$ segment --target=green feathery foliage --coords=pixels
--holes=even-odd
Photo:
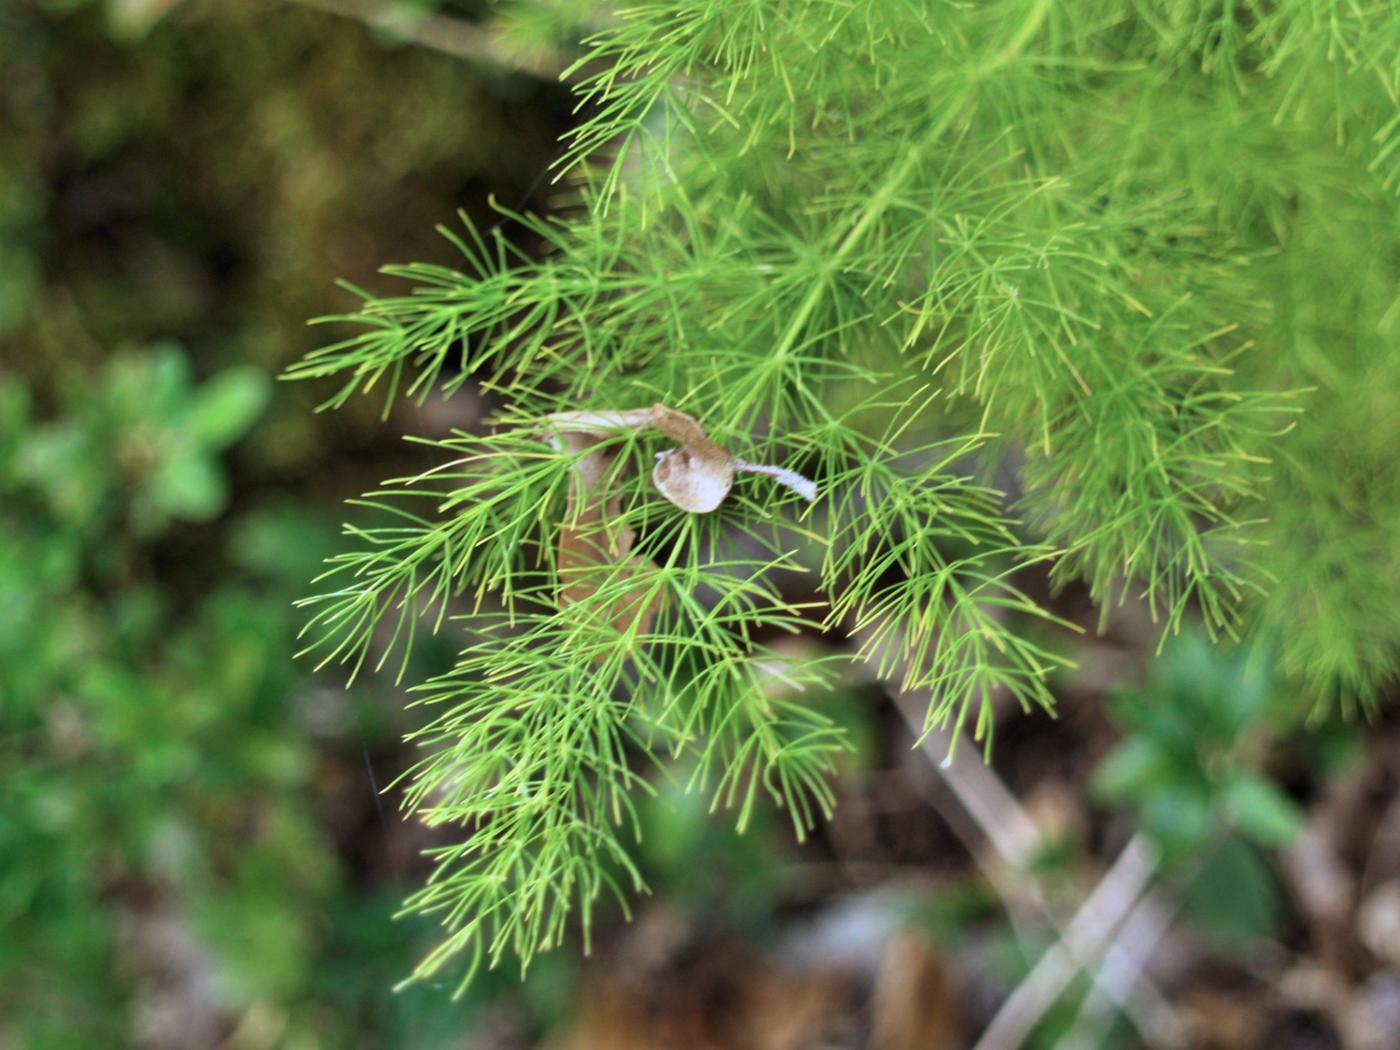
[[[1317,697],[1369,702],[1394,669],[1400,630],[1400,493],[1391,461],[1400,433],[1400,355],[1395,352],[1400,10],[1393,2],[1324,0],[1186,5],[1149,0],[1000,0],[972,5],[896,0],[670,0],[633,5],[596,32],[574,70],[581,115],[557,166],[561,196],[550,218],[499,210],[497,226],[444,232],[462,252],[461,267],[389,266],[407,294],[363,297],[342,338],[311,354],[291,375],[339,382],[330,406],[379,387],[387,403],[478,382],[500,408],[491,430],[434,442],[443,465],[370,494],[311,606],[310,649],[327,661],[404,668],[417,630],[451,629],[463,637],[458,666],[414,687],[429,719],[417,736],[426,756],[408,775],[407,804],[429,823],[463,829],[407,908],[440,916],[447,939],[416,975],[432,975],[456,956],[490,963],[551,948],[606,895],[624,902],[642,886],[628,855],[633,796],[681,759],[696,789],[746,815],[764,794],[788,809],[799,834],[831,806],[826,775],[843,740],[811,701],[841,662],[873,658],[881,672],[933,690],[926,728],[971,726],[989,744],[992,694],[1007,690],[1026,708],[1048,708],[1060,624],[1017,583],[1028,573],[1084,582],[1105,613],[1127,593],[1142,595],[1168,632],[1197,615],[1212,633],[1276,632],[1289,670]],[[691,514],[664,500],[649,478],[653,454],[673,446],[651,430],[616,428],[571,448],[551,414],[642,409],[657,402],[693,416],[734,458],[800,469],[817,482],[815,503],[745,473],[715,513]],[[795,631],[823,632],[830,655],[807,663],[782,656],[773,641]],[[555,553],[573,536],[617,555],[575,576]],[[605,463],[603,492],[569,494],[587,463]]]

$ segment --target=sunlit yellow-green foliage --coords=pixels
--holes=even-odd
[[[386,524],[354,526],[357,548],[336,560],[313,604],[312,649],[358,665],[386,616],[405,642],[423,614],[470,613],[460,667],[419,687],[432,716],[410,797],[431,822],[465,827],[410,908],[440,916],[448,939],[418,972],[432,975],[450,956],[527,959],[559,942],[568,912],[639,884],[625,848],[633,798],[650,774],[628,756],[695,756],[695,787],[745,810],[762,790],[790,808],[800,831],[827,805],[823,776],[840,741],[792,688],[819,685],[827,664],[861,656],[834,643],[828,659],[783,665],[788,688],[772,688],[773,637],[814,625],[882,637],[885,669],[934,692],[928,726],[965,725],[990,739],[990,692],[1006,687],[1027,706],[1049,706],[1055,624],[1018,582],[1044,565],[1059,585],[1082,580],[1107,617],[1122,593],[1142,594],[1167,633],[1198,616],[1216,637],[1272,632],[1306,702],[1368,703],[1394,669],[1400,610],[1396,317],[1400,14],[1392,3],[913,2],[674,0],[633,5],[602,24],[572,76],[582,106],[560,163],[558,212],[542,219],[501,208],[499,222],[451,232],[461,263],[389,267],[413,287],[398,297],[369,296],[340,337],[292,369],[299,378],[337,377],[332,404],[368,390],[388,399],[482,379],[501,405],[498,430],[439,443],[443,466],[371,497]],[[812,508],[755,480],[710,517],[685,516],[656,496],[644,467],[664,444],[630,434],[614,439],[638,468],[625,475],[622,516],[649,562],[639,577],[616,570],[592,603],[556,608],[553,556],[570,469],[542,421],[561,408],[627,409],[660,402],[692,414],[733,454],[810,471],[822,494]],[[630,587],[666,599],[656,624],[615,625],[606,611]],[[772,579],[797,567],[813,573],[814,609],[785,602]],[[999,463],[1010,493],[984,484]]]

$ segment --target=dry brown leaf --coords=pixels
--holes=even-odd
[[[608,433],[652,427],[682,446],[658,454],[652,478],[660,493],[676,506],[693,513],[707,513],[717,508],[731,492],[736,470],[764,473],[813,501],[817,491],[810,481],[785,468],[747,464],[710,439],[695,418],[659,403],[648,409],[558,412],[547,418],[556,436],[554,446],[574,457],[565,520],[561,527],[557,555],[560,608],[593,600],[603,585],[640,574],[650,563],[632,552],[635,532],[621,524],[621,499],[617,484],[617,456],[603,445]],[[608,609],[608,621],[621,632],[637,624],[638,632],[647,633],[661,605],[659,596],[648,599],[643,589],[624,590]]]
[[[886,947],[876,979],[870,1008],[872,1027],[870,1046],[875,1050],[952,1050],[967,1045],[963,1024],[962,995],[951,967],[922,933],[910,930],[892,939]]]
[[[658,454],[653,480],[660,492],[675,505],[695,513],[707,513],[717,508],[728,495],[732,487],[737,461],[721,446],[708,437],[695,419],[658,403],[651,408],[651,422],[656,429],[680,444],[680,448]]]
[[[678,443],[682,447],[658,453],[652,479],[663,496],[680,508],[695,513],[708,513],[722,504],[732,488],[735,473],[741,471],[763,474],[794,490],[810,502],[816,498],[816,487],[810,480],[795,472],[781,467],[749,463],[733,456],[722,446],[710,438],[694,417],[659,403],[648,409],[556,413],[548,418],[561,433],[588,434],[626,429],[637,430],[649,425]]]
[[[616,455],[602,447],[603,435],[582,431],[564,431],[558,436],[565,450],[574,456],[565,520],[560,529],[557,563],[560,607],[591,601],[601,587],[620,576],[640,577],[650,562],[631,552],[636,533],[621,524],[621,498],[615,485]],[[623,593],[611,603],[606,616],[615,629],[626,632],[636,621],[639,633],[647,633],[660,606],[659,597],[651,600],[643,610],[638,607],[648,599],[641,587]]]
[[[857,982],[847,973],[827,967],[792,970],[760,955],[734,934],[703,930],[675,914],[652,908],[631,927],[607,964],[587,972],[571,1020],[544,1045],[551,1050],[841,1050],[856,1047]]]

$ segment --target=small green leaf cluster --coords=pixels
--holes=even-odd
[[[246,431],[266,405],[270,385],[263,371],[252,366],[229,369],[196,386],[186,356],[178,345],[163,342],[141,353],[114,358],[100,377],[73,383],[67,397],[68,412],[61,418],[25,431],[23,443],[10,452],[15,477],[41,490],[55,514],[93,529],[129,527],[142,536],[159,533],[172,521],[208,521],[226,506],[229,485],[217,458]],[[25,388],[11,385],[7,390],[16,431],[23,425]]]
[[[1282,899],[1264,853],[1293,844],[1303,827],[1303,812],[1266,768],[1270,740],[1297,720],[1277,677],[1275,655],[1262,645],[1225,652],[1212,647],[1202,634],[1192,631],[1173,639],[1149,668],[1148,680],[1141,689],[1119,693],[1112,708],[1125,736],[1097,767],[1092,783],[1096,795],[1111,806],[1132,810],[1135,824],[1158,846],[1187,914],[1205,934],[1225,947],[1242,946],[1274,933],[1283,911]]]
[[[494,962],[556,946],[575,910],[588,925],[594,900],[639,888],[625,841],[636,832],[631,800],[678,758],[691,763],[694,787],[745,816],[763,793],[787,807],[800,831],[831,804],[825,777],[841,740],[807,703],[832,667],[860,658],[934,695],[924,727],[968,727],[989,743],[993,693],[1047,709],[1061,623],[1030,596],[1027,572],[1083,583],[1102,610],[1136,594],[1170,634],[1197,616],[1211,636],[1275,629],[1286,665],[1311,691],[1369,702],[1395,668],[1400,632],[1400,494],[1381,456],[1400,436],[1394,333],[1398,210],[1386,170],[1400,61],[1400,19],[1389,4],[1224,5],[1004,0],[974,5],[824,0],[671,0],[630,6],[599,30],[574,70],[582,113],[557,168],[562,192],[550,218],[500,208],[497,226],[448,231],[462,265],[389,267],[403,294],[372,294],[291,376],[338,381],[330,406],[377,389],[391,402],[477,382],[499,408],[489,431],[434,442],[443,465],[370,494],[375,521],[348,526],[355,548],[335,560],[310,606],[309,649],[353,667],[402,659],[420,626],[458,625],[463,647],[455,670],[417,687],[432,718],[417,738],[430,753],[410,774],[409,806],[462,834],[409,908],[441,917],[449,939],[418,973],[433,974],[456,954]],[[601,566],[590,598],[562,605],[555,562],[574,466],[547,421],[557,411],[639,409],[659,402],[691,415],[732,455],[806,471],[821,493],[810,507],[748,476],[714,515],[691,516],[664,502],[647,481],[656,435],[613,434],[618,520],[593,525],[600,548],[620,529],[638,536],[627,565]],[[825,631],[828,653],[793,666],[778,659],[772,640],[792,631]],[[1268,792],[1247,782],[1233,789],[1235,817],[1268,835]]]
[[[1136,809],[1138,825],[1153,837],[1168,859],[1195,854],[1227,828],[1266,849],[1288,845],[1301,828],[1302,813],[1261,768],[1270,723],[1277,722],[1280,693],[1267,654],[1243,649],[1220,654],[1200,635],[1192,631],[1173,639],[1151,666],[1149,681],[1142,690],[1118,695],[1112,710],[1125,731],[1125,738],[1103,761],[1094,776],[1095,791],[1104,801]]]

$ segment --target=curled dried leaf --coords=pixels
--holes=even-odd
[[[689,448],[683,447],[658,454],[652,476],[657,489],[671,502],[682,509],[695,513],[707,513],[716,509],[728,495],[732,488],[735,470],[733,460],[708,459],[698,455]]]
[[[679,443],[681,448],[658,454],[653,480],[663,495],[678,507],[696,513],[707,513],[717,508],[730,493],[737,470],[765,474],[797,492],[810,502],[816,498],[816,485],[795,472],[779,467],[750,464],[734,457],[723,447],[711,439],[693,417],[658,403],[651,408],[651,423],[656,429]]]
[[[751,464],[736,458],[708,436],[695,418],[659,403],[648,409],[560,412],[547,417],[555,433],[554,446],[574,456],[566,516],[560,531],[557,566],[560,583],[558,601],[561,607],[594,601],[601,587],[619,578],[638,574],[650,563],[631,552],[636,534],[621,524],[621,498],[616,486],[617,456],[603,445],[607,433],[652,427],[681,446],[658,454],[651,478],[662,495],[676,506],[693,513],[708,513],[719,507],[731,491],[736,471],[766,474],[811,501],[817,496],[813,482],[786,468]],[[608,619],[620,631],[639,621],[640,631],[647,631],[661,604],[655,598],[639,611],[639,604],[648,600],[643,592],[623,586],[620,596],[609,603]]]

